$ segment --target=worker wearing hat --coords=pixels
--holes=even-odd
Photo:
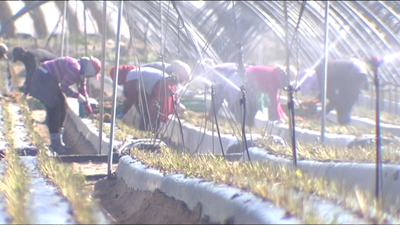
[[[165,68],[165,72],[169,75],[173,75],[177,77],[179,83],[183,83],[187,81],[188,80],[191,73],[191,69],[189,65],[179,60],[174,60],[171,64],[167,63],[164,63],[164,67],[161,62],[156,62],[143,65],[140,67],[151,67],[162,71],[164,70],[162,69]]]
[[[34,71],[30,88],[25,92],[28,94],[42,102],[46,109],[46,124],[49,129],[51,140],[51,146],[52,150],[60,154],[66,154],[67,150],[62,142],[62,132],[61,132],[66,113],[66,99],[64,94],[69,97],[77,98],[79,102],[85,104],[87,113],[90,114],[93,112],[88,100],[88,94],[86,88],[86,79],[94,76],[98,80],[101,67],[101,63],[97,58],[89,57],[84,57],[77,59],[70,57],[62,57],[54,60],[44,62]],[[70,86],[77,83],[78,87],[78,92],[73,91]]]
[[[126,98],[122,112],[122,115],[126,114],[134,104],[141,116],[141,124],[139,125],[139,129],[146,130],[157,128],[160,122],[166,122],[170,114],[174,113],[174,101],[176,102],[177,98],[176,91],[176,86],[178,78],[165,74],[161,70],[150,67],[143,67],[130,70],[125,66],[119,66],[119,76],[123,77],[124,81],[118,83],[124,85],[124,94]],[[114,66],[110,71],[110,75],[113,79],[113,75],[115,72]],[[159,107],[159,111],[155,110]]]
[[[57,56],[50,52],[44,49],[36,48],[38,49],[31,49],[27,50],[22,47],[15,47],[13,50],[12,54],[13,58],[13,62],[21,61],[24,64],[26,73],[26,78],[24,84],[20,89],[21,91],[26,92],[28,88],[28,85],[30,85],[31,77],[33,73],[39,64],[44,62],[46,61],[53,60],[57,58]]]

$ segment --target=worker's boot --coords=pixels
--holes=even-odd
[[[61,145],[62,145],[68,150],[71,148],[65,144],[64,139],[64,128],[63,126],[60,130],[60,139]]]
[[[68,150],[62,142],[61,137],[61,133],[52,133],[50,134],[51,142],[51,147],[52,151],[56,152],[61,155],[68,153]]]

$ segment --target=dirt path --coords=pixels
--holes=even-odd
[[[86,181],[84,185],[84,190],[88,191],[95,200],[99,202],[104,211],[108,212],[109,220],[116,223],[137,224],[207,224],[207,218],[201,219],[201,205],[199,205],[192,211],[189,210],[184,202],[178,201],[158,191],[153,192],[134,190],[128,187],[122,179],[107,179],[107,163],[87,162],[77,163],[71,163],[74,171],[82,173],[86,177]],[[31,114],[37,125],[38,130],[45,143],[49,145],[50,141],[47,127],[44,123],[46,114],[44,110],[33,110]],[[116,171],[117,164],[112,164],[112,171]]]

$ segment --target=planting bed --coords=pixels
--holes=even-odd
[[[55,186],[45,181],[44,176],[39,174],[36,165],[35,157],[29,156],[21,156],[21,162],[22,168],[25,168],[28,176],[28,182],[30,185],[26,204],[29,205],[29,212],[24,212],[31,216],[31,223],[75,223],[71,214],[70,206],[68,202],[60,193]],[[14,131],[13,135],[15,145],[14,148],[15,151],[20,151],[30,146],[30,144],[27,140],[28,135],[24,128],[23,119],[21,119],[21,113],[18,112],[18,107],[15,106],[8,109],[3,108],[0,110],[9,110],[13,118]],[[1,220],[9,223],[13,223],[7,212],[7,207],[4,207],[3,215]],[[4,137],[11,134],[4,133],[2,130],[2,136]],[[11,185],[9,180],[2,184]],[[7,161],[3,158],[1,161],[4,165]],[[2,190],[3,194],[7,186],[3,186]],[[3,148],[0,150],[4,153],[5,149]],[[5,199],[3,198],[3,204]],[[2,173],[4,176],[4,171]]]
[[[120,162],[117,171],[117,176],[122,176],[124,181],[126,182],[130,181],[132,183],[130,187],[140,188],[138,189],[143,188],[142,186],[144,185],[146,190],[150,189],[153,190],[158,188],[156,187],[163,187],[167,184],[163,184],[169,180],[169,175],[164,174],[156,175],[157,172],[153,171],[149,168],[144,170],[147,170],[147,175],[145,171],[143,175],[141,171],[140,174],[139,171],[142,170],[138,168],[146,168],[148,167],[139,162],[131,159],[129,157],[124,160],[126,165],[129,167],[134,167],[134,168],[130,170],[126,169],[126,170],[130,171],[125,173],[130,175],[123,176],[122,174],[125,169],[123,171],[123,166],[121,160]],[[177,188],[176,185],[173,187],[181,192],[186,193],[182,188]],[[159,176],[160,181],[157,181],[153,180],[158,176]],[[162,157],[155,156],[157,157],[156,161],[161,160]],[[178,194],[176,195],[178,196],[182,196],[182,193]],[[173,164],[175,163],[171,162],[170,166],[175,165]],[[331,206],[328,205],[330,210],[332,210]],[[138,183],[137,180],[144,181]],[[194,198],[192,196],[188,198],[190,199]],[[221,213],[218,217],[222,217]],[[175,133],[179,133],[176,130],[175,131]],[[134,176],[134,174],[138,174],[137,176]],[[165,170],[163,169],[163,171],[167,171]],[[166,193],[166,191],[162,192]],[[187,199],[185,202],[187,203]],[[196,200],[193,201],[196,202]],[[177,170],[172,170],[175,171]],[[145,181],[148,180],[150,181]],[[179,197],[174,197],[177,198]],[[205,207],[204,205],[203,208]]]

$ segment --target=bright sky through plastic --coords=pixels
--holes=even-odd
[[[383,57],[383,61],[384,63],[387,62],[391,62],[398,58],[400,59],[400,51],[399,53],[395,53],[391,54],[388,55]]]
[[[54,2],[50,1],[40,6],[43,10],[46,21],[45,22],[47,27],[50,33],[54,29],[57,23],[59,17],[62,12],[58,9]],[[31,18],[28,13],[18,19],[15,23],[16,27],[16,33],[22,33],[31,34],[32,36],[36,36],[33,24],[34,22]],[[83,33],[84,29],[84,23],[83,12],[84,8],[82,2],[74,0],[70,0],[69,3],[70,8],[73,10],[73,13],[77,12],[80,29]],[[118,7],[110,2],[106,5],[108,6],[107,11],[109,18],[112,22],[112,26],[116,29],[118,21]],[[86,15],[87,27],[87,33],[90,34],[98,33],[98,27],[92,23],[93,15],[92,17],[89,10]],[[11,9],[13,14],[15,14],[19,11],[26,5],[21,1],[7,1]],[[121,25],[121,35],[127,38],[130,36],[129,29],[124,19]],[[62,34],[62,25],[61,21],[58,28],[55,33]],[[99,3],[99,8],[103,8],[102,2]]]
[[[328,43],[329,47],[328,48],[328,53],[334,48],[335,48],[339,40],[343,39],[347,34],[343,29],[341,32],[340,30],[340,34],[333,43]],[[323,54],[311,68],[312,69],[314,69],[322,60],[323,58],[324,60],[324,56]]]

